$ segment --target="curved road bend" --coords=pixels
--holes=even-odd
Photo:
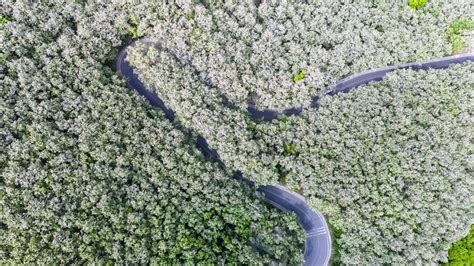
[[[258,190],[264,194],[267,201],[280,210],[293,212],[297,215],[299,223],[306,233],[305,249],[304,254],[305,265],[328,265],[332,251],[331,246],[331,239],[328,227],[325,219],[323,215],[313,210],[305,203],[304,198],[300,195],[289,191],[284,187],[277,185],[260,186]],[[130,46],[126,46],[119,54],[116,66],[119,74],[127,78],[128,86],[134,89],[143,96],[154,106],[158,107],[164,111],[168,120],[174,121],[175,115],[172,109],[167,108],[165,104],[157,94],[147,89],[134,72],[133,69],[125,59],[127,55],[127,51]],[[197,145],[203,152],[207,156],[219,161],[219,157],[216,151],[210,148],[204,138],[198,137]],[[251,181],[242,177],[240,173],[236,173],[235,177],[243,179],[244,183],[252,185]],[[144,43],[151,43],[148,39]]]
[[[452,64],[457,64],[469,61],[474,61],[474,53],[465,53],[444,57],[423,62],[408,63],[389,66],[369,70],[354,74],[340,80],[336,84],[329,86],[329,87],[325,94],[332,96],[341,93],[346,93],[357,87],[373,81],[380,81],[388,73],[396,70],[405,69],[421,70],[436,69],[443,69],[447,68]],[[293,106],[280,111],[272,109],[259,109],[255,107],[255,105],[249,103],[247,107],[247,111],[252,118],[257,119],[262,119],[265,121],[270,121],[278,118],[282,114],[290,116],[299,114],[304,109],[300,106]],[[188,62],[183,62],[174,54],[171,51],[167,50],[180,64],[184,64],[189,67],[197,76],[199,72]],[[141,39],[140,42],[151,45],[155,45],[160,48],[159,42],[148,39]],[[317,108],[320,96],[313,96],[311,99],[311,103],[310,107]],[[228,99],[223,96],[224,100],[228,103],[228,107],[235,106]],[[204,82],[207,86],[212,86],[212,80],[209,79]]]
[[[325,94],[332,96],[339,93],[346,93],[357,87],[373,81],[381,81],[386,74],[395,70],[404,69],[422,70],[435,69],[443,69],[447,68],[452,64],[457,64],[469,61],[474,61],[474,53],[466,53],[452,56],[444,57],[420,63],[411,63],[395,65],[370,70],[354,74],[337,82],[335,85],[331,86]],[[278,118],[279,115],[283,114],[288,115],[292,115],[301,113],[303,109],[302,107],[291,107],[279,112],[277,110],[269,109],[260,110],[252,106],[248,106],[247,110],[253,118],[259,119],[263,119],[266,121],[270,121]],[[313,96],[311,103],[311,107],[317,107],[319,98],[318,96]]]

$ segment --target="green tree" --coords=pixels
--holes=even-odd
[[[467,236],[454,243],[449,250],[448,258],[449,262],[444,265],[474,265],[474,223],[471,227],[470,231]]]

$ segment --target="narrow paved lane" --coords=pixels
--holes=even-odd
[[[390,72],[401,69],[425,70],[432,69],[443,69],[447,68],[452,64],[457,64],[469,61],[474,61],[474,53],[465,53],[441,58],[419,63],[411,63],[395,65],[370,70],[354,74],[341,80],[334,85],[330,87],[326,93],[326,95],[334,95],[340,93],[346,93],[357,87],[373,81],[378,81],[382,80],[384,76]],[[291,107],[280,112],[270,109],[260,110],[252,106],[248,106],[247,110],[253,118],[269,121],[277,119],[280,114],[293,115],[301,113],[303,109],[302,107]],[[319,98],[318,96],[313,96],[311,103],[311,107],[317,107]]]
[[[331,255],[331,238],[329,232],[329,230],[323,215],[312,210],[305,202],[303,197],[289,191],[283,187],[279,186],[262,186],[257,189],[263,192],[267,200],[268,200],[276,207],[284,211],[293,211],[297,216],[300,224],[306,233],[305,252],[305,265],[327,265]]]
[[[306,232],[305,251],[304,253],[305,265],[328,265],[331,254],[331,238],[327,224],[323,215],[312,210],[305,202],[303,196],[291,192],[281,186],[268,185],[259,187],[258,190],[264,194],[266,199],[275,207],[286,212],[288,211],[293,212],[297,215],[299,223]],[[170,109],[166,105],[159,96],[155,93],[147,89],[139,79],[137,74],[133,70],[133,69],[125,59],[129,45],[120,52],[116,66],[119,74],[127,78],[128,86],[134,89],[143,96],[154,106],[158,107],[164,111],[168,120],[174,121],[175,113]],[[216,151],[210,148],[204,138],[198,137],[197,142],[197,146],[202,150],[203,154],[215,160],[219,161],[219,157]],[[235,173],[236,177],[243,180],[246,184],[253,185],[253,182],[242,177],[241,173]]]
[[[258,190],[264,193],[266,198],[272,205],[281,210],[294,212],[298,217],[299,222],[306,233],[305,251],[304,255],[305,261],[305,265],[327,265],[332,252],[331,247],[331,239],[326,221],[323,215],[311,209],[305,202],[303,197],[295,193],[290,192],[286,188],[276,185],[259,186]],[[386,74],[395,70],[402,69],[426,70],[427,69],[441,69],[446,68],[453,64],[463,63],[467,61],[474,61],[474,53],[470,53],[446,57],[429,61],[422,63],[411,63],[385,67],[355,74],[343,79],[330,88],[325,94],[330,95],[348,92],[357,87],[368,83],[372,81],[381,81]],[[167,108],[165,103],[153,92],[145,88],[145,87],[134,72],[132,67],[125,60],[128,47],[125,47],[120,54],[117,63],[117,68],[120,74],[127,78],[129,86],[137,91],[147,99],[151,104],[160,108],[166,113],[166,117],[171,121],[175,119],[175,114],[172,109]],[[247,110],[253,118],[262,118],[267,121],[278,118],[280,114],[276,111],[271,109],[259,110],[250,105]],[[197,145],[206,156],[220,162],[218,153],[209,146],[204,138],[198,136],[197,141]],[[291,115],[300,113],[303,108],[292,107],[283,111],[284,114]],[[253,182],[243,177],[240,173],[236,173],[235,177],[243,180],[246,184],[253,185]],[[312,107],[317,107],[318,103],[318,97],[312,98]],[[150,40],[141,40],[141,42],[153,45],[157,45],[157,43]]]

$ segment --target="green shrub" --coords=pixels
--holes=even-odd
[[[456,21],[450,24],[447,31],[448,36],[452,46],[452,53],[457,53],[462,51],[465,47],[465,41],[461,34],[464,31],[469,30],[474,28],[474,21],[470,19],[466,18],[464,18]]]
[[[474,265],[474,225],[471,225],[471,228],[469,232],[465,237],[458,241],[453,244],[449,250],[449,257],[448,255],[449,262],[445,265],[453,266],[470,265]]]
[[[2,25],[10,21],[11,20],[11,16],[7,15],[0,15],[0,25]]]
[[[284,153],[282,154],[287,155],[295,155],[297,154],[297,150],[295,145],[293,144],[284,144],[283,149],[284,147]]]
[[[305,76],[305,70],[301,70],[298,74],[293,77],[293,81],[296,82],[302,80]]]
[[[413,9],[419,9],[423,7],[427,2],[427,0],[409,0],[409,6]]]
[[[128,30],[128,32],[132,39],[137,39],[143,36],[143,34],[138,30],[138,26],[140,23],[140,17],[136,15],[132,15],[129,20],[130,26]]]

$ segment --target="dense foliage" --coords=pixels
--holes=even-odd
[[[0,48],[2,60],[0,71],[0,264],[36,263],[40,264],[125,263],[174,263],[181,262],[210,264],[223,263],[264,263],[277,262],[293,264],[301,261],[304,235],[294,216],[281,213],[266,203],[255,190],[231,178],[229,174],[214,164],[205,160],[185,133],[178,130],[164,118],[163,113],[150,107],[148,103],[128,89],[123,81],[108,67],[104,65],[114,46],[121,45],[129,26],[125,5],[82,5],[68,2],[46,3],[15,2],[2,2],[2,13],[7,13],[9,20],[0,26]]]
[[[474,4],[470,1],[459,0],[451,1],[403,1],[260,1],[260,5],[255,5],[253,0],[243,1],[179,1],[177,5],[161,4],[158,8],[162,13],[152,16],[144,16],[140,24],[144,33],[158,40],[182,60],[192,65],[200,73],[200,78],[219,87],[222,94],[235,104],[244,109],[250,103],[261,109],[265,108],[282,109],[298,105],[309,106],[312,96],[322,93],[337,80],[354,73],[391,64],[426,60],[443,56],[451,52],[450,39],[445,32],[449,24],[474,13]],[[304,75],[295,82],[293,78],[303,71]]]
[[[328,214],[333,224],[342,232],[338,241],[342,263],[379,263],[434,262],[446,259],[449,246],[473,220],[472,198],[465,196],[473,193],[472,172],[473,79],[474,63],[453,66],[447,70],[417,71],[405,70],[392,73],[383,81],[359,88],[348,94],[323,97],[317,110],[305,110],[301,116],[285,117],[271,123],[253,121],[246,112],[228,105],[217,89],[205,85],[189,66],[181,65],[168,52],[138,44],[131,52],[128,59],[136,68],[141,78],[149,88],[153,88],[176,113],[182,124],[206,138],[211,146],[217,150],[226,165],[261,183],[282,183],[306,196],[316,208]]]
[[[185,1],[107,1],[106,5],[88,1],[62,1],[33,2],[5,0],[0,6],[0,221],[0,263],[172,263],[296,263],[302,260],[302,232],[293,216],[281,214],[266,204],[253,190],[231,179],[229,172],[239,170],[258,183],[281,183],[305,196],[312,206],[326,214],[336,231],[339,258],[345,264],[419,264],[446,261],[450,244],[460,238],[474,220],[473,183],[473,63],[435,71],[399,71],[388,75],[386,79],[334,97],[321,97],[318,110],[307,109],[298,117],[283,117],[270,123],[252,120],[243,109],[250,102],[261,108],[283,108],[294,105],[308,106],[311,96],[322,93],[337,80],[356,72],[396,63],[418,61],[446,55],[472,41],[463,37],[474,10],[473,1]],[[138,45],[127,58],[138,69],[141,79],[176,112],[180,130],[164,120],[164,116],[127,88],[109,67],[128,38],[147,36],[160,40],[167,52]],[[227,169],[222,169],[203,159],[192,143],[195,135],[202,135],[218,152]]]

